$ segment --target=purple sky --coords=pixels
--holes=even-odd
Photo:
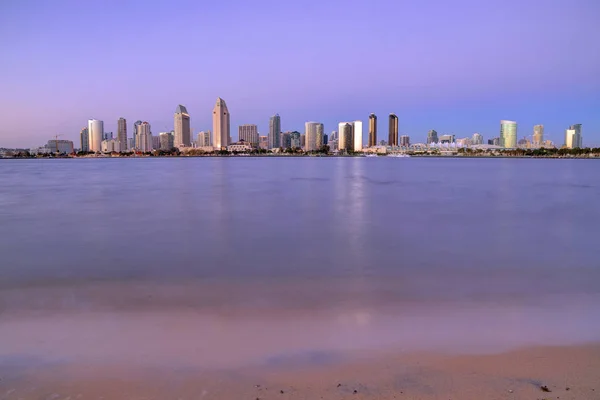
[[[323,121],[327,133],[337,128],[338,121],[363,119],[372,111],[380,116],[379,140],[387,138],[387,115],[394,111],[399,117],[401,134],[410,134],[413,142],[423,141],[429,128],[463,137],[479,131],[486,139],[498,135],[500,118],[519,121],[519,138],[532,134],[533,124],[544,123],[547,137],[561,144],[566,126],[582,122],[584,145],[600,145],[600,0],[329,0],[127,1],[60,1],[2,0],[0,6],[0,147],[34,146],[46,143],[55,133],[79,143],[79,132],[89,118],[105,120],[105,130],[116,132],[117,117],[127,117],[129,137],[132,124],[138,119],[150,122],[154,134],[173,128],[173,114],[177,105],[183,103],[191,114],[193,132],[212,128],[211,112],[218,95],[226,100],[232,116],[232,137],[237,138],[237,125],[255,122],[266,135],[269,115],[280,113],[283,130],[303,130],[305,120]]]

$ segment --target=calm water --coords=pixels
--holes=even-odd
[[[488,351],[532,344],[564,344],[600,340],[600,236],[600,163],[590,160],[320,158],[192,158],[186,159],[0,160],[0,364],[78,360],[148,364],[170,362],[224,366],[278,362],[296,357],[323,360],[341,351],[394,347],[403,350],[440,348],[452,351]]]

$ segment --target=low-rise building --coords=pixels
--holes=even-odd
[[[242,139],[242,140],[239,141],[228,145],[227,147],[227,151],[232,152],[247,152],[252,151],[253,148],[251,144],[247,142]]]
[[[49,140],[46,146],[49,148],[51,153],[70,154],[74,153],[74,145],[73,141],[67,140]]]

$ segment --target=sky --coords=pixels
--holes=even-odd
[[[387,114],[398,114],[400,134],[410,134],[412,142],[424,142],[429,129],[464,137],[480,132],[486,140],[499,134],[500,119],[517,120],[519,138],[531,135],[534,124],[544,124],[546,137],[562,145],[566,127],[581,122],[584,145],[600,145],[600,0],[231,0],[225,1],[57,0],[53,1],[1,0],[0,5],[0,147],[29,147],[42,145],[59,133],[79,146],[79,132],[91,118],[104,120],[105,130],[115,132],[118,117],[127,118],[129,137],[136,119],[150,122],[153,134],[173,129],[173,115],[178,104],[186,105],[194,134],[212,128],[212,110],[218,96],[226,101],[231,115],[232,137],[237,138],[237,125],[255,123],[263,135],[267,135],[269,116],[280,113],[282,129],[303,131],[306,120],[324,122],[326,133],[335,130],[339,121],[366,120],[372,111],[379,116],[378,140],[387,138]]]

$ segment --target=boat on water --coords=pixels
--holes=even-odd
[[[409,158],[410,156],[406,154],[401,154],[395,153],[397,154],[389,154],[388,157],[401,158]]]
[[[369,157],[378,157],[378,155],[376,154],[367,154],[364,156]]]

